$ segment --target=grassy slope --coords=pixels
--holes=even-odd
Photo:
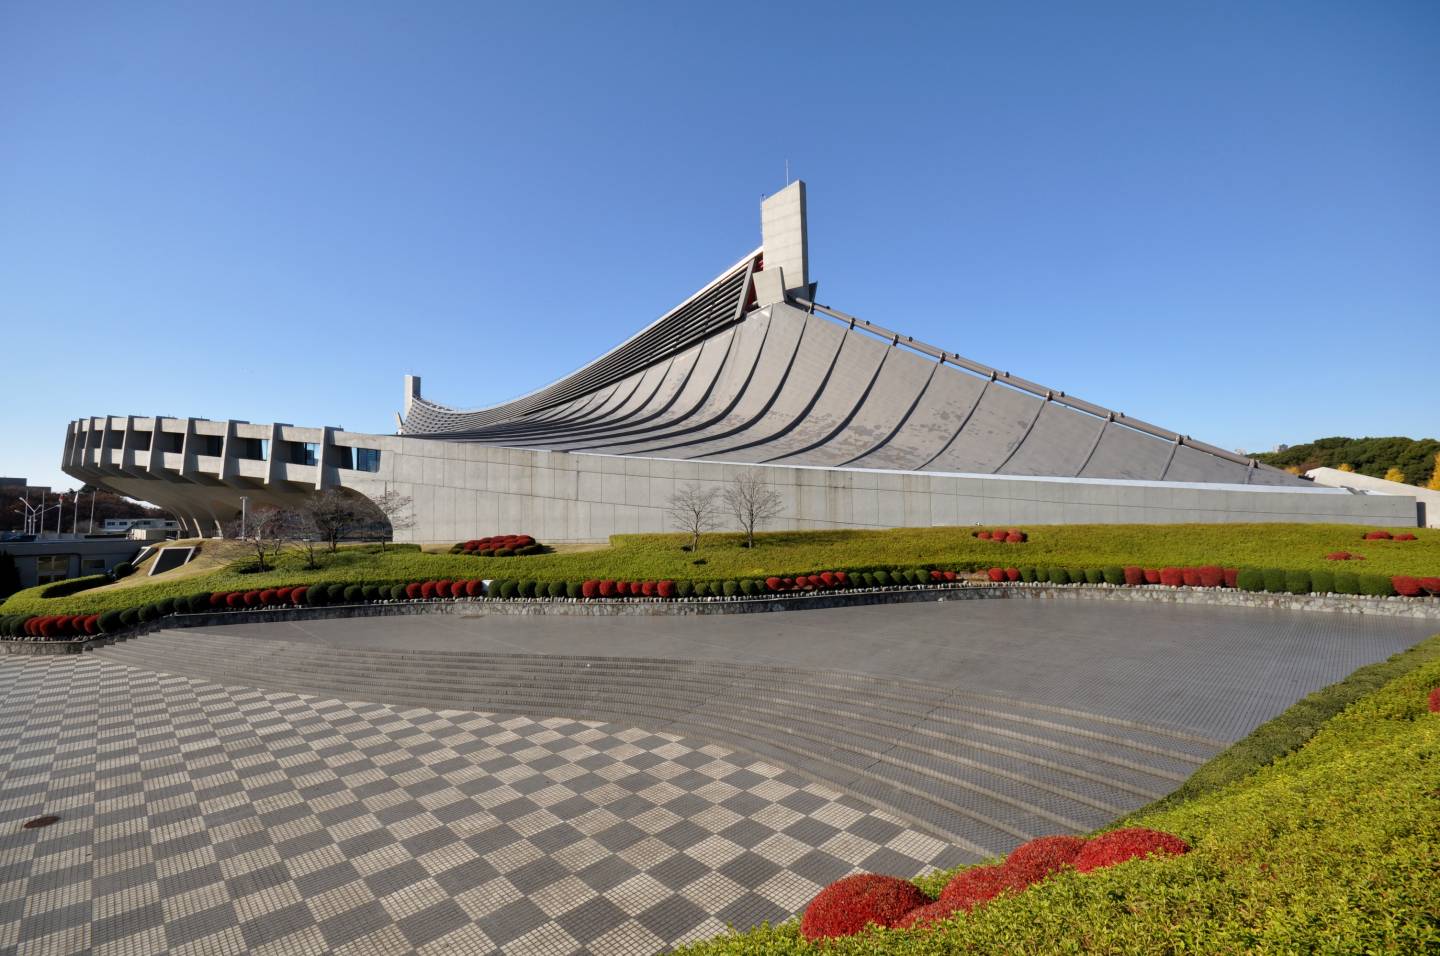
[[[1363,696],[1324,723],[1301,749],[1240,779],[1179,804],[1139,814],[1132,822],[1183,835],[1195,848],[1184,857],[1133,862],[1088,875],[1068,874],[954,919],[929,932],[875,931],[821,948],[800,941],[794,923],[711,941],[681,951],[692,956],[826,952],[831,954],[1046,953],[1415,953],[1440,951],[1440,717],[1425,712],[1425,693],[1440,682],[1439,636],[1419,646],[1423,654],[1403,663],[1410,671]],[[916,880],[928,893],[937,893],[948,873]]]
[[[243,575],[228,567],[204,577],[135,579],[61,599],[41,600],[34,589],[17,593],[0,607],[0,613],[91,613],[204,590],[216,591],[328,581],[394,583],[445,577],[527,577],[547,581],[593,578],[713,580],[813,572],[931,565],[967,570],[1000,564],[1099,568],[1105,564],[1270,566],[1306,570],[1341,567],[1322,556],[1338,549],[1364,554],[1368,560],[1343,564],[1350,571],[1386,574],[1440,575],[1440,533],[1420,531],[1417,542],[1361,541],[1362,527],[1343,525],[1237,524],[1229,525],[1097,525],[1027,526],[1030,542],[1011,546],[971,538],[971,528],[930,528],[877,531],[792,532],[764,534],[755,550],[741,548],[739,535],[713,535],[695,556],[681,549],[683,535],[617,535],[608,549],[572,550],[521,558],[480,558],[404,550],[375,555],[360,547],[324,555],[322,569],[307,570],[298,554],[286,555],[276,572]]]

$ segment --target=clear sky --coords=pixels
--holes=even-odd
[[[468,408],[514,397],[574,369],[647,324],[759,242],[758,201],[784,185],[784,162],[809,185],[811,268],[823,302],[1000,368],[1222,446],[1255,450],[1332,434],[1436,435],[1440,408],[1440,2],[779,4],[583,3],[0,3],[0,473],[69,487],[58,468],[66,420],[90,414],[167,414],[392,431],[404,372],[421,373],[427,398]]]

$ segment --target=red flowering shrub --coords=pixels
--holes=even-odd
[[[1173,835],[1141,827],[1116,830],[1102,834],[1088,841],[1072,862],[1077,871],[1086,872],[1135,859],[1158,855],[1178,855],[1188,852],[1190,848],[1185,841]]]
[[[420,598],[427,600],[433,599],[437,594],[437,582],[433,581],[426,581],[421,584],[420,589]]]
[[[1011,530],[1006,536],[1004,540],[1008,543],[1026,543],[1028,536],[1023,532]]]
[[[938,582],[943,581],[943,574],[938,570],[933,569],[928,572],[929,579],[933,582]]]
[[[991,539],[995,541],[1004,541],[1008,534],[1008,531],[1003,529],[996,529],[991,532]]]
[[[1161,583],[1161,572],[1156,569],[1147,569],[1143,570],[1144,579],[1144,583],[1148,585],[1157,585]]]
[[[608,598],[613,597],[617,595],[616,582],[612,580],[601,580],[599,583],[599,593],[601,597]]]
[[[599,595],[600,587],[600,581],[591,579],[582,582],[581,589],[582,596],[587,599],[593,599]]]
[[[1358,560],[1363,560],[1363,556],[1355,555],[1346,551],[1339,551],[1325,554],[1324,559],[1337,561]]]
[[[226,605],[230,608],[239,608],[245,606],[245,597],[244,592],[229,592],[226,596]]]
[[[653,597],[655,593],[655,584],[651,581],[646,581],[641,583],[641,592],[644,597]]]
[[[462,552],[479,557],[490,557],[502,550],[514,551],[538,543],[532,536],[525,534],[509,534],[492,536],[466,541],[461,544]]]
[[[1409,576],[1393,576],[1391,580],[1392,586],[1398,595],[1408,597],[1420,597],[1424,595],[1424,590],[1421,585],[1419,579]]]
[[[884,927],[891,927],[912,910],[931,903],[927,897],[910,882],[893,877],[870,874],[857,874],[839,880],[824,888],[808,905],[802,917],[800,929],[803,937],[812,940],[853,935],[872,923]]]
[[[308,588],[305,586],[300,586],[292,589],[290,595],[290,601],[293,605],[300,606],[304,604]]]
[[[975,536],[982,540],[991,540],[991,533],[988,531],[981,531]]]
[[[1144,570],[1136,566],[1126,566],[1123,568],[1124,582],[1127,586],[1139,586],[1146,583]]]
[[[978,905],[985,903],[1007,890],[1014,889],[1002,864],[969,868],[960,872],[946,885],[939,899],[952,905],[957,909],[968,912]]]
[[[1440,596],[1440,577],[1426,577],[1419,580],[1420,585],[1430,596]]]
[[[953,915],[959,909],[955,905],[942,899],[913,909],[894,924],[894,928],[906,929],[913,928],[926,928]]]
[[[1159,583],[1164,586],[1173,587],[1179,587],[1186,583],[1181,569],[1170,567],[1166,567],[1159,570]]]
[[[1362,536],[1362,540],[1389,540],[1393,537],[1390,532],[1382,530],[1378,530],[1366,533]]]
[[[1224,569],[1218,566],[1202,566],[1197,569],[1198,585],[1207,588],[1217,588],[1225,585],[1225,574]]]
[[[1198,568],[1190,567],[1180,568],[1183,585],[1189,587],[1200,587],[1200,574]]]
[[[98,628],[99,614],[87,615],[83,620],[83,628],[86,635],[93,635],[98,633],[99,627]]]
[[[1440,713],[1440,687],[1436,687],[1430,691],[1427,700],[1428,710],[1433,713]]]
[[[1223,568],[1223,583],[1226,588],[1237,589],[1239,568]]]
[[[822,572],[820,575],[821,581],[824,587],[829,588],[835,587],[838,582],[838,580],[833,572]]]
[[[259,600],[261,604],[267,606],[274,603],[276,593],[274,589],[262,589],[259,593]]]
[[[1088,841],[1081,837],[1066,835],[1054,835],[1036,838],[1016,848],[1001,865],[1015,885],[1022,886],[1033,885],[1071,865]]]
[[[1006,580],[1006,576],[1003,569],[997,567],[993,567],[988,570],[989,581],[998,583]]]
[[[796,586],[796,582],[794,578],[787,577],[782,579],[783,589],[787,590],[792,589]]]
[[[847,572],[838,571],[834,573],[838,583],[842,587],[848,586],[850,583]],[[950,574],[954,572],[946,572]]]
[[[419,599],[422,595],[422,585],[418,582],[406,583],[404,591],[406,598],[412,600]]]
[[[213,608],[218,608],[226,605],[227,592],[212,592],[209,598],[209,606]]]
[[[765,585],[768,591],[774,592],[782,590],[783,585],[783,581],[779,578],[774,576],[765,578]]]
[[[1417,540],[1417,536],[1412,533],[1402,533],[1394,535],[1393,540],[1400,541],[1412,541]]]
[[[278,603],[289,603],[290,597],[294,589],[293,585],[276,589],[275,594],[275,598]]]
[[[676,591],[676,583],[672,580],[663,580],[656,583],[656,592],[659,597],[667,600],[675,597]]]
[[[1021,574],[1018,568],[1010,567],[1005,569],[1006,581],[1015,582],[1020,580]]]
[[[958,577],[957,573],[952,570],[945,570],[942,574],[944,580],[948,583],[952,583],[956,581]]]
[[[260,603],[260,591],[257,589],[244,592],[243,598],[245,606],[258,606]]]

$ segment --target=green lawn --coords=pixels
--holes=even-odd
[[[277,570],[261,574],[239,574],[243,561],[207,575],[169,582],[162,579],[88,591],[62,599],[40,599],[36,588],[18,593],[0,607],[0,613],[60,614],[93,613],[198,592],[292,585],[319,581],[388,584],[443,577],[532,578],[541,581],[572,581],[590,578],[719,580],[833,570],[853,571],[928,566],[977,571],[995,564],[1076,567],[1135,564],[1150,567],[1212,564],[1308,570],[1339,569],[1376,574],[1440,575],[1440,532],[1419,531],[1416,542],[1360,541],[1364,528],[1345,525],[1237,524],[1229,525],[1101,525],[1023,526],[1031,538],[1026,544],[1003,544],[971,538],[972,528],[930,528],[877,531],[790,532],[761,534],[755,550],[743,548],[739,534],[708,535],[699,553],[684,552],[682,535],[617,535],[609,548],[509,558],[480,558],[404,550],[370,554],[371,549],[351,548],[323,556],[320,570],[307,570],[298,553],[284,555]],[[1365,555],[1365,561],[1331,562],[1323,556],[1338,549]]]
[[[803,942],[794,923],[710,941],[680,950],[689,956],[816,953],[841,954],[1270,953],[1440,953],[1440,715],[1425,712],[1425,693],[1440,682],[1439,636],[1369,672],[1400,674],[1318,725],[1295,752],[1227,783],[1124,821],[1178,834],[1195,848],[1183,857],[1134,861],[1085,875],[1070,872],[925,931],[875,930],[819,947]],[[1282,714],[1283,735],[1310,721],[1317,703],[1312,699],[1299,716]],[[915,881],[935,896],[951,874],[938,874]],[[1254,765],[1253,750],[1230,759]]]

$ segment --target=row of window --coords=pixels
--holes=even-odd
[[[380,463],[380,451],[376,449],[333,445],[330,465],[344,469],[378,473]],[[318,464],[319,448],[317,443],[284,441],[284,460],[292,464],[312,466]],[[235,455],[243,460],[268,461],[270,456],[269,440],[256,438],[235,438]],[[211,457],[221,457],[224,446],[224,437],[213,435],[194,435],[196,454]],[[178,454],[181,450],[182,435],[165,433],[167,450]],[[141,450],[149,448],[151,432],[136,432],[137,436],[144,435],[144,444],[136,444]]]

